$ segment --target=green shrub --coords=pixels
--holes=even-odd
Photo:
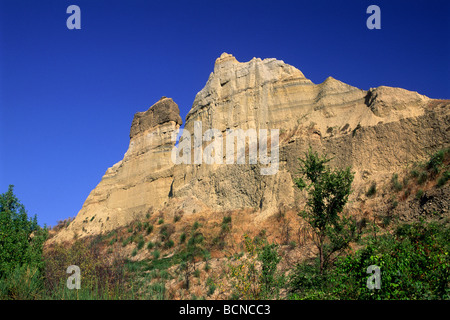
[[[395,209],[398,205],[398,201],[394,199],[392,202],[392,208]]]
[[[426,165],[426,168],[432,172],[432,174],[438,174],[440,170],[440,168],[444,160],[446,153],[448,153],[449,149],[441,149],[432,155]]]
[[[438,178],[437,185],[438,187],[442,187],[450,178],[450,171],[445,171],[439,179]]]
[[[419,175],[418,180],[417,179],[418,184],[422,185],[428,178],[428,175],[426,171],[421,171]]]
[[[180,243],[184,243],[186,239],[186,235],[183,231],[183,233],[181,233],[180,238]]]
[[[147,235],[151,233],[153,230],[153,224],[152,226],[151,224],[147,226],[146,229],[146,233]]]
[[[194,231],[196,230],[200,227],[200,223],[197,221],[195,221],[192,227],[193,232]]]
[[[369,188],[366,194],[366,196],[370,197],[376,194],[376,182],[373,182]]]
[[[137,245],[137,250],[139,250],[143,248],[145,244],[145,242],[143,238],[141,239],[140,239]]]
[[[416,193],[416,199],[421,199],[424,193],[425,192],[421,189],[419,189]]]
[[[160,256],[160,251],[158,250],[154,250],[152,253],[152,255],[154,259],[158,259]]]
[[[227,224],[231,223],[232,218],[230,217],[232,216],[224,216],[222,222],[222,224]]]
[[[109,243],[110,246],[117,242],[117,237],[116,237],[112,239],[111,239]]]
[[[206,286],[207,284],[208,290],[207,295],[210,296],[215,292],[217,286],[216,285],[214,282],[211,277],[208,277],[206,281]]]
[[[147,249],[150,250],[154,248],[154,243],[150,241],[147,245]]]
[[[160,225],[164,223],[164,219],[162,218],[161,217],[158,221],[159,226]]]
[[[297,266],[291,277],[290,286],[291,298],[302,299],[370,300],[374,299],[379,300],[389,299],[396,300],[411,299],[415,300],[442,299],[450,299],[449,279],[450,271],[450,227],[437,223],[431,223],[419,222],[410,224],[403,224],[397,227],[394,234],[387,233],[376,238],[372,237],[367,238],[365,247],[344,257],[339,257],[336,261],[333,268],[323,275],[320,275],[317,264],[303,263]],[[381,290],[371,290],[366,287],[368,278],[367,269],[371,264],[379,267],[381,271]]]
[[[412,177],[417,178],[419,177],[419,171],[416,169],[412,169],[410,173]]]
[[[174,245],[174,241],[170,239],[165,243],[165,248],[172,248]]]
[[[391,179],[391,182],[393,189],[397,192],[402,190],[403,186],[398,180],[398,174],[394,173]]]
[[[130,236],[128,237],[122,241],[122,246],[124,247],[130,243],[132,242],[133,238],[133,236]]]

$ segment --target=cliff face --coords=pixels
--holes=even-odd
[[[250,163],[248,157],[243,164],[193,164],[174,164],[171,157],[174,144],[173,138],[182,123],[177,105],[171,99],[163,98],[147,111],[135,115],[130,132],[130,144],[123,160],[108,169],[98,186],[92,191],[75,220],[67,229],[57,235],[58,239],[69,239],[76,233],[81,236],[95,234],[122,226],[144,215],[149,211],[164,207],[174,210],[181,208],[187,213],[194,213],[207,208],[217,211],[244,208],[255,208],[259,210],[257,217],[262,219],[270,215],[281,205],[293,206],[301,204],[303,200],[293,186],[292,179],[297,170],[298,160],[310,145],[318,151],[334,157],[331,165],[340,166],[351,165],[355,173],[354,192],[350,200],[358,199],[369,181],[382,181],[411,162],[420,160],[434,150],[449,146],[449,101],[438,101],[400,88],[380,87],[365,91],[348,85],[330,77],[320,84],[315,84],[306,78],[301,71],[276,59],[254,59],[242,64],[231,55],[224,53],[218,58],[205,86],[196,96],[192,108],[186,117],[185,130],[192,134],[201,127],[200,134],[211,128],[222,134],[224,142],[229,130],[279,129],[277,169],[275,174],[261,175],[261,168],[267,166],[260,162]],[[202,140],[203,147],[209,144]]]

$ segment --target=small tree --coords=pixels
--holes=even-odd
[[[358,236],[356,229],[356,222],[344,216],[340,215],[342,212],[351,192],[351,186],[354,176],[349,166],[345,169],[336,169],[332,170],[327,164],[331,159],[326,156],[320,156],[310,147],[305,155],[305,159],[299,159],[300,163],[300,177],[294,180],[297,187],[308,192],[308,196],[305,209],[298,214],[305,219],[311,227],[315,234],[315,243],[319,252],[320,274],[322,274],[332,260],[335,253],[341,252],[348,247],[349,243],[355,240]]]

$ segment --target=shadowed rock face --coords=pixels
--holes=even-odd
[[[171,160],[172,138],[182,123],[178,107],[172,99],[163,97],[148,110],[135,114],[130,131],[130,144],[123,160],[108,169],[98,186],[90,194],[76,218],[69,227],[57,235],[56,240],[71,239],[76,232],[80,236],[96,234],[117,228],[143,216],[149,211],[165,207],[170,210],[183,209],[185,213],[198,212],[205,208],[217,211],[252,207],[260,210],[257,219],[262,219],[275,212],[280,205],[301,205],[304,200],[294,187],[292,180],[297,171],[298,161],[310,145],[316,150],[334,157],[331,164],[338,167],[351,166],[355,176],[350,203],[360,196],[369,181],[383,182],[399,169],[414,161],[422,160],[431,152],[450,145],[449,132],[450,121],[449,100],[433,100],[417,93],[398,88],[380,87],[365,91],[329,77],[322,83],[314,85],[301,71],[279,60],[253,58],[250,62],[240,63],[231,55],[224,53],[217,60],[205,86],[196,96],[191,109],[186,118],[185,128],[193,134],[195,121],[202,121],[202,132],[212,128],[224,133],[229,129],[280,129],[279,155],[279,172],[269,176],[260,175],[260,164],[184,164],[174,165]]]

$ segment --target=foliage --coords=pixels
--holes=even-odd
[[[13,190],[14,186],[10,185],[7,192],[0,195],[0,298],[5,299],[25,299],[35,297],[37,290],[43,286],[42,272],[44,267],[44,261],[42,257],[43,245],[48,236],[48,231],[46,227],[42,228],[37,224],[37,217],[29,218],[24,206],[14,194]]]
[[[391,179],[392,188],[397,192],[402,190],[403,186],[398,180],[398,174],[396,173],[394,173]]]
[[[435,174],[435,175],[439,173],[442,165],[447,154],[449,153],[450,149],[446,148],[447,149],[443,149],[439,150],[431,156],[429,160],[426,164],[426,168],[432,172],[430,173]]]
[[[284,282],[284,277],[277,272],[277,266],[281,259],[277,252],[277,246],[274,244],[268,244],[265,239],[256,237],[252,239],[248,235],[244,235],[245,254],[238,257],[234,263],[230,264],[230,275],[233,288],[233,297],[241,299],[271,299],[279,296],[279,290],[282,286]]]
[[[180,253],[181,262],[180,263],[178,269],[180,271],[184,274],[186,288],[189,289],[190,281],[190,277],[196,270],[196,263],[198,258],[202,258],[206,260],[209,256],[209,252],[205,249],[203,245],[204,241],[204,236],[198,229],[201,225],[196,221],[191,229],[191,233],[186,245],[184,249]]]
[[[0,277],[2,277],[23,265],[27,265],[38,270],[42,270],[43,266],[42,253],[43,244],[47,237],[48,233],[46,228],[40,228],[37,222],[37,217],[29,218],[25,209],[13,192],[13,185],[10,185],[7,192],[0,195]]]
[[[438,178],[437,185],[438,187],[442,187],[445,183],[447,183],[448,180],[450,180],[450,171],[446,170],[439,179]]]
[[[304,263],[297,266],[290,279],[291,297],[297,299],[444,299],[450,299],[450,258],[449,254],[450,246],[450,227],[435,223],[416,222],[416,223],[399,225],[394,233],[381,236],[377,238],[369,237],[365,247],[352,254],[337,259],[333,268],[323,275],[317,272],[317,268],[310,264]],[[381,289],[367,289],[368,274],[367,269],[371,264],[380,267],[381,273]]]

